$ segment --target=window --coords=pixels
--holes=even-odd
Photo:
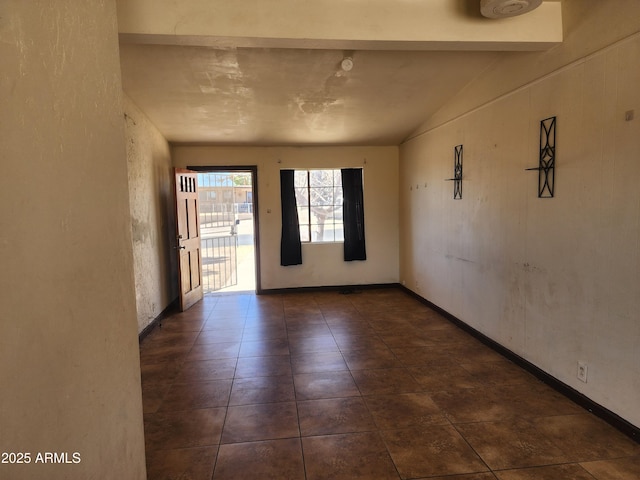
[[[344,242],[343,221],[343,197],[341,172],[338,168],[330,170],[295,170],[294,185],[300,230],[300,241],[305,242]]]

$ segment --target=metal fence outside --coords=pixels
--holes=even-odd
[[[201,243],[203,287],[203,292],[206,294],[237,284],[237,236],[220,236],[222,237],[202,238]]]

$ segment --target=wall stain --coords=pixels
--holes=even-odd
[[[151,229],[149,223],[145,221],[141,221],[133,217],[132,222],[132,238],[135,243],[147,243],[147,242],[151,235]]]

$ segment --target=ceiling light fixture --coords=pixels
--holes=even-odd
[[[341,62],[341,69],[346,72],[348,72],[352,70],[353,66],[353,59],[350,57],[345,57]]]
[[[486,17],[495,19],[516,16],[529,12],[540,6],[543,0],[481,0],[480,5],[481,14]]]

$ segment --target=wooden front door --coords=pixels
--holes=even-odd
[[[198,193],[197,188],[197,173],[189,170],[181,169],[175,169],[175,190],[177,230],[177,242],[179,277],[180,302],[181,310],[184,311],[203,298],[201,259],[201,249],[199,227]]]

